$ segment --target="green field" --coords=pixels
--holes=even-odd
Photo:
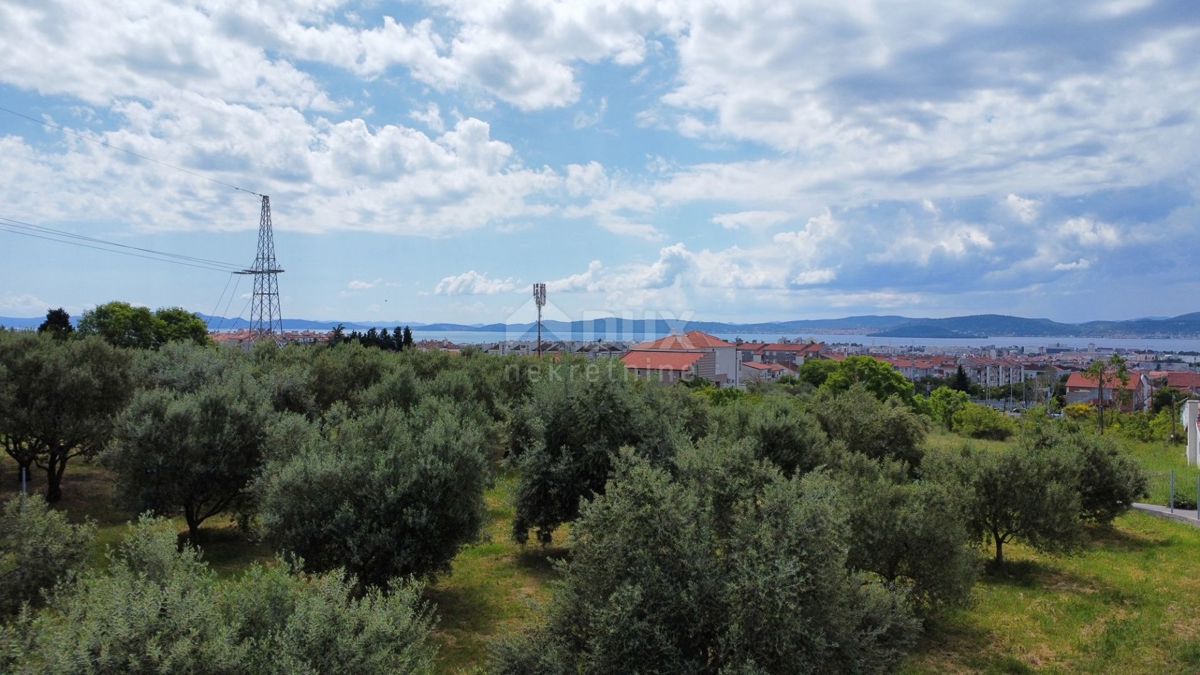
[[[905,666],[905,672],[1090,672],[1163,673],[1200,671],[1200,577],[1192,569],[1200,557],[1200,529],[1132,512],[1118,519],[1112,528],[1094,528],[1084,550],[1072,556],[1045,556],[1016,544],[1007,549],[1009,564],[1001,571],[987,572],[974,589],[972,607],[954,612],[937,622]],[[566,553],[562,548],[518,547],[510,538],[515,477],[502,474],[486,495],[489,520],[482,540],[461,550],[450,573],[434,581],[426,595],[438,608],[441,671],[449,673],[478,671],[485,662],[490,641],[533,623],[549,597],[554,559]],[[97,564],[104,564],[104,549],[119,540],[130,515],[112,504],[112,476],[101,467],[77,460],[66,472],[61,507],[74,519],[90,518],[99,525],[93,557]],[[213,520],[204,524],[203,556],[222,574],[234,574],[252,562],[273,560],[270,549],[246,537],[231,520]],[[1128,449],[1148,471],[1185,470],[1181,449],[1134,443]],[[1003,443],[970,441],[945,433],[934,433],[926,443],[930,451],[951,451],[964,446],[1003,448]],[[16,493],[15,467],[6,456],[0,462],[0,496]],[[32,489],[42,489],[41,477],[35,474]],[[555,543],[565,541],[565,533],[556,533]],[[187,529],[178,519],[181,535]]]

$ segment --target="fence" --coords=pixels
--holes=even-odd
[[[1184,472],[1176,471],[1148,472],[1148,488],[1149,496],[1145,499],[1146,503],[1158,505],[1180,510],[1197,510],[1197,501],[1200,494],[1200,473],[1193,471]]]

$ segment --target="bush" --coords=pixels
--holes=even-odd
[[[304,434],[295,453],[269,460],[259,484],[261,525],[268,540],[301,557],[307,570],[326,571],[344,567],[366,584],[380,586],[395,576],[424,576],[445,570],[461,545],[477,538],[484,514],[483,492],[489,478],[482,433],[463,418],[470,418],[461,407],[440,399],[425,399],[410,414],[390,408],[366,412],[359,417],[328,418],[322,432]],[[332,412],[346,409],[336,405]]]
[[[712,411],[720,436],[728,440],[747,439],[753,448],[756,457],[772,461],[787,475],[797,471],[804,473],[831,462],[840,450],[834,447],[816,419],[792,396],[770,396],[761,400],[747,400]]]
[[[763,672],[890,672],[914,641],[918,625],[903,595],[846,567],[847,526],[833,481],[818,473],[786,480],[770,463],[756,462],[748,445],[724,446],[702,443],[697,450],[683,450],[676,466],[678,477],[626,452],[603,495],[585,503],[573,528],[572,556],[562,567],[562,579],[544,625],[497,648],[493,670],[500,673],[648,672],[669,673]]]
[[[873,572],[895,587],[908,589],[917,608],[927,613],[934,613],[950,607],[966,605],[978,571],[977,558],[964,515],[969,505],[969,493],[959,486],[931,481],[909,479],[906,467],[896,462],[870,460],[860,455],[852,455],[845,458],[836,476],[845,494],[851,532],[848,564],[854,569]]]
[[[168,672],[217,673],[364,673],[431,672],[434,649],[431,638],[431,614],[420,598],[420,587],[396,583],[388,594],[375,589],[360,597],[354,596],[352,584],[338,572],[309,578],[292,573],[283,562],[270,567],[255,566],[238,580],[220,582],[191,546],[178,549],[174,529],[168,522],[143,518],[111,557],[107,572],[91,572],[54,592],[46,609],[23,615],[0,635],[0,671],[19,673],[161,673]]]
[[[68,523],[64,514],[50,509],[40,496],[32,495],[26,498],[14,497],[8,500],[0,511],[0,618],[15,613],[23,603],[36,602],[42,591],[54,585],[56,581],[70,579],[81,567],[88,555],[88,548],[94,535],[94,526],[89,523],[75,525]]]
[[[954,426],[954,416],[971,403],[968,393],[944,386],[940,386],[931,393],[929,400],[930,415],[933,420],[947,430],[952,430]]]
[[[1100,524],[1110,523],[1114,518],[1130,508],[1134,501],[1148,495],[1148,478],[1136,461],[1120,452],[1117,446],[1110,440],[1090,434],[1075,434],[1072,445],[1079,458],[1079,470],[1080,516],[1082,520]]]
[[[856,385],[837,395],[825,390],[813,400],[811,409],[824,430],[832,440],[842,443],[848,450],[861,453],[876,459],[887,458],[899,460],[910,466],[919,466],[923,452],[920,446],[927,428],[925,421],[897,398],[882,401],[861,385]]]
[[[969,403],[953,414],[953,428],[959,433],[976,439],[1006,440],[1014,434],[1017,428],[1015,422],[1009,418],[1005,414],[990,407]]]

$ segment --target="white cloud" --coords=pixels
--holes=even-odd
[[[347,289],[352,290],[368,290],[377,287],[382,281],[382,279],[376,279],[372,281],[351,280],[347,285]]]
[[[429,102],[425,110],[414,110],[409,114],[411,118],[423,124],[432,131],[439,134],[445,131],[445,124],[440,113],[439,106],[433,102]]]
[[[1067,271],[1086,270],[1091,266],[1091,262],[1088,259],[1080,258],[1072,262],[1063,262],[1055,264],[1052,269],[1055,271]]]
[[[1084,217],[1077,217],[1066,220],[1059,228],[1059,234],[1066,239],[1072,239],[1080,245],[1113,248],[1121,242],[1121,234],[1116,226]]]
[[[602,120],[607,109],[608,102],[606,97],[602,97],[599,105],[595,111],[591,113],[587,113],[583,111],[576,113],[573,123],[573,127],[578,130],[597,125]]]
[[[1040,203],[1035,200],[1023,198],[1015,194],[1009,193],[1005,199],[1005,204],[1010,210],[1022,223],[1029,224],[1033,222],[1038,218],[1040,211]]]
[[[438,295],[492,295],[510,292],[517,290],[518,286],[517,282],[511,278],[505,279],[492,279],[483,274],[471,270],[458,275],[445,277],[439,281],[435,288],[434,293]]]
[[[731,230],[742,229],[764,229],[785,222],[791,218],[791,214],[784,211],[755,210],[730,213],[722,213],[714,215],[712,219],[714,223]]]
[[[20,317],[41,315],[52,308],[47,302],[32,294],[24,293],[6,293],[0,296],[0,312]]]

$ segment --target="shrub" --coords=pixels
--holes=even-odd
[[[88,554],[88,547],[94,535],[94,526],[89,523],[77,525],[70,524],[62,512],[51,510],[42,497],[34,495],[26,498],[14,497],[5,502],[0,512],[0,618],[15,613],[23,603],[37,601],[41,592],[53,586],[56,581],[69,579],[80,569]]]
[[[953,428],[958,432],[971,438],[1001,440],[1006,440],[1016,432],[1016,424],[1003,413],[987,406],[969,403],[953,414]]]
[[[420,597],[420,588],[407,583],[395,583],[388,593],[372,589],[359,598],[339,571],[309,578],[294,573],[282,562],[270,567],[254,566],[239,579],[221,582],[189,545],[178,550],[174,528],[167,522],[143,518],[111,557],[107,572],[87,572],[75,582],[58,588],[44,610],[23,614],[0,637],[0,670],[5,672],[62,674],[75,673],[356,673],[431,672],[434,648],[431,638],[432,616]]]
[[[918,625],[903,595],[846,567],[848,529],[833,481],[818,473],[787,479],[769,463],[756,462],[747,444],[729,447],[702,443],[698,450],[683,450],[677,465],[678,477],[626,452],[602,495],[585,503],[573,528],[572,556],[562,567],[562,580],[543,626],[497,648],[493,668],[498,673],[649,672],[672,673],[764,672],[891,672],[914,641]]]
[[[919,465],[923,453],[920,446],[926,431],[925,421],[897,398],[881,401],[861,385],[856,385],[837,395],[825,390],[813,400],[811,409],[825,432],[832,440],[842,443],[848,450],[861,453],[873,458],[886,458],[897,459],[911,466]]]

